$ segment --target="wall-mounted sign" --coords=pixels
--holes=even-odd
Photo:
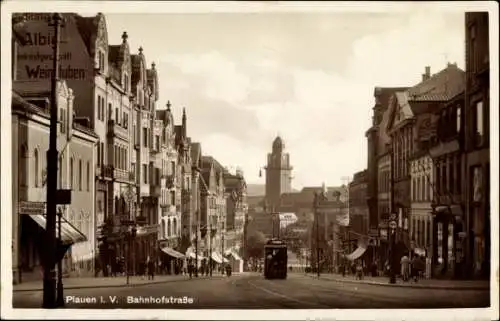
[[[19,202],[19,213],[23,214],[34,215],[41,214],[39,215],[44,215],[46,212],[46,203],[44,202],[38,202],[23,201]]]
[[[50,81],[53,70],[53,45],[55,41],[54,27],[50,25],[52,13],[25,13],[26,20],[25,25],[26,34],[25,38],[26,44],[18,47],[16,79],[19,80],[42,81]],[[63,13],[64,21],[64,26],[60,29],[59,66],[59,75],[62,80],[72,80],[87,81],[93,79],[93,67],[94,69],[93,57],[89,57],[88,50],[81,37],[75,18],[75,14]],[[75,86],[71,85],[68,87],[72,88]]]

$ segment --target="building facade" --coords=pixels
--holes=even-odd
[[[422,76],[422,82],[403,92],[396,92],[391,98],[389,120],[387,128],[391,139],[391,162],[394,166],[394,177],[391,182],[394,189],[394,199],[391,203],[392,212],[397,214],[399,223],[398,240],[402,242],[407,249],[411,249],[411,242],[408,223],[411,219],[411,160],[416,154],[419,158],[419,154],[428,149],[434,133],[433,122],[433,114],[440,106],[459,94],[463,91],[464,81],[464,72],[454,64],[448,63],[447,67],[433,76],[430,72],[430,68],[426,67],[425,72]]]
[[[13,83],[12,120],[12,162],[17,165],[17,171],[13,171],[12,189],[13,205],[13,262],[14,282],[42,279],[42,266],[43,240],[46,223],[45,214],[47,167],[47,153],[49,146],[50,106],[49,102],[50,86],[34,88],[30,82],[21,81]],[[58,127],[58,189],[71,189],[71,205],[58,205],[57,211],[62,215],[63,247],[63,274],[80,276],[93,274],[95,249],[95,217],[94,208],[87,205],[94,201],[94,173],[95,149],[97,137],[88,126],[87,122],[70,117],[60,123]],[[59,113],[73,115],[74,96],[65,81],[59,81],[56,88]]]
[[[490,86],[489,82],[490,74],[489,45],[489,16],[487,12],[470,12],[465,15],[466,55],[466,86],[465,93],[464,126],[466,161],[466,171],[464,177],[466,182],[464,194],[465,198],[466,224],[468,233],[466,242],[467,244],[466,255],[469,259],[467,264],[469,275],[485,278],[489,277],[491,240],[490,211],[490,134],[489,112]]]
[[[272,148],[272,152],[267,155],[267,166],[265,167],[266,173],[266,200],[270,211],[273,212],[279,207],[280,202],[280,198],[283,193],[288,193],[292,192],[291,184],[292,176],[291,172],[293,168],[290,163],[290,158],[289,154],[285,152],[285,145],[281,137],[277,136],[273,142]]]
[[[243,173],[238,169],[234,175],[228,172],[224,172],[224,182],[226,202],[226,216],[225,229],[222,234],[223,238],[223,253],[225,256],[229,256],[233,266],[233,270],[238,271],[242,271],[243,267],[243,244],[245,228],[245,223],[248,217],[247,189]]]
[[[411,189],[411,210],[409,228],[410,232],[411,248],[416,253],[420,255],[425,255],[428,259],[434,257],[433,234],[434,228],[432,210],[432,204],[434,196],[434,192],[435,186],[433,186],[434,178],[434,168],[432,159],[427,151],[422,151],[421,153],[413,155],[410,161]],[[432,267],[427,266],[427,271]],[[430,277],[428,272],[426,277]]]
[[[369,229],[369,217],[367,201],[367,171],[365,170],[354,174],[352,182],[350,182],[348,186],[349,190],[349,215],[350,225],[353,232],[359,235],[367,236]]]

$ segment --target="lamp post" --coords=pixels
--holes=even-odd
[[[62,272],[63,274],[62,265],[62,261],[63,257],[60,257],[62,258],[58,260],[57,265],[57,272],[58,270],[57,277],[57,306],[60,307],[64,307],[64,299],[63,295],[64,289],[63,290]],[[63,209],[59,208],[58,213],[58,236],[57,236],[59,244],[62,246],[61,230],[62,228],[61,224],[62,214],[62,210]]]
[[[396,276],[395,271],[396,267],[396,241],[396,226],[397,228],[396,218],[397,216],[395,210],[395,190],[394,177],[395,173],[394,158],[394,153],[391,145],[389,149],[390,157],[390,163],[391,168],[390,170],[391,174],[390,181],[390,193],[391,203],[390,201],[391,212],[389,224],[389,228],[390,232],[389,234],[390,242],[390,278],[389,283],[394,284],[396,283]]]
[[[47,205],[46,230],[46,241],[44,258],[43,296],[43,308],[56,308],[56,302],[55,257],[57,247],[56,242],[56,201],[58,161],[57,138],[58,115],[57,98],[57,84],[59,76],[59,57],[60,29],[63,23],[63,18],[61,14],[55,13],[52,18],[52,22],[48,25],[54,27],[53,65],[51,84],[50,125],[49,140],[49,148],[47,154],[47,186],[46,201]]]
[[[315,192],[314,197],[314,213],[315,217],[316,239],[316,260],[317,276],[319,279],[320,275],[320,271],[319,252],[320,254],[319,245],[319,214],[318,210],[319,200],[319,194]]]

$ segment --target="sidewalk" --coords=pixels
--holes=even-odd
[[[76,277],[63,278],[63,284],[65,289],[96,288],[136,286],[171,282],[184,281],[190,280],[188,275],[155,275],[154,280],[148,280],[147,277],[137,276],[130,276],[128,286],[126,283],[126,276],[108,277],[98,277],[94,278],[90,277],[84,277],[80,278]],[[34,281],[18,284],[13,286],[13,292],[22,291],[39,291],[43,290],[43,280]],[[220,274],[215,274],[210,278],[221,278]],[[198,279],[209,278],[207,275],[202,277]]]
[[[396,280],[396,284],[389,284],[389,278],[384,276],[378,277],[364,276],[362,280],[358,280],[352,275],[343,276],[339,274],[321,274],[320,279],[337,282],[341,282],[376,285],[381,286],[404,287],[412,288],[433,289],[465,290],[489,290],[490,286],[490,282],[481,280],[449,280],[427,279],[421,279],[417,282],[412,281],[404,282],[399,278]],[[309,273],[307,276],[317,278],[317,275]]]

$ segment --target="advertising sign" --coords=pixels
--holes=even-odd
[[[45,81],[50,82],[53,70],[53,47],[55,40],[54,28],[51,24],[52,13],[24,13],[26,20],[26,32],[25,45],[19,46],[17,56],[17,62],[16,79],[24,81]],[[89,55],[87,48],[84,43],[81,36],[73,14],[63,14],[64,20],[64,25],[60,28],[59,67],[59,75],[61,79],[70,81],[87,80],[93,79],[93,60]]]

